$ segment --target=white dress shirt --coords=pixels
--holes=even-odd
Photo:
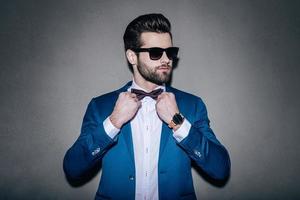
[[[160,142],[162,126],[162,121],[158,116],[155,107],[156,101],[150,97],[146,96],[141,101],[142,105],[135,116],[131,121],[131,126],[133,145],[134,151],[136,187],[135,192],[135,200],[159,200],[158,189],[158,163]],[[187,136],[191,126],[191,124],[185,119],[183,123],[179,129],[175,131],[173,135],[175,139],[179,142]],[[111,122],[108,117],[103,123],[106,132],[112,139],[118,134],[120,130],[115,127]],[[132,86],[128,90],[129,92],[133,88],[142,90],[146,91],[139,86],[133,81]],[[165,86],[160,86],[155,89],[162,88],[165,92]]]

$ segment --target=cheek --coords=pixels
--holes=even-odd
[[[152,60],[150,59],[148,53],[144,52],[143,52],[141,53],[140,53],[138,57],[139,61],[143,62],[147,62]]]
[[[161,66],[160,65],[159,59],[158,61],[151,60],[148,56],[149,55],[143,56],[145,55],[141,56],[140,56],[138,60],[139,64],[150,69],[153,69],[157,67],[157,66]]]

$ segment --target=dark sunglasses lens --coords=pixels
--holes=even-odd
[[[157,48],[153,48],[149,50],[150,59],[154,60],[158,60],[162,57],[163,53],[163,49]]]
[[[158,48],[151,48],[147,51],[149,51],[150,59],[155,60],[159,60],[162,56],[164,51],[166,51],[167,57],[171,60],[177,58],[177,56],[179,49],[178,47],[171,47],[166,49]]]
[[[171,47],[167,49],[166,52],[167,55],[170,60],[177,58],[178,52],[179,49],[175,47]]]

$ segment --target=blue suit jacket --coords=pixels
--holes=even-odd
[[[102,161],[102,174],[99,186],[96,195],[96,199],[135,199],[135,170],[134,155],[130,122],[126,123],[121,129],[120,133],[112,140],[104,131],[103,122],[111,113],[120,92],[125,92],[131,85],[131,81],[118,90],[92,99],[88,106],[87,110],[84,117],[80,136],[73,145],[67,152],[64,159],[64,170],[67,177],[74,179],[80,179],[98,163]],[[216,138],[213,132],[209,126],[209,122],[205,105],[199,97],[183,92],[171,87],[166,87],[166,91],[174,94],[180,111],[183,115],[192,125],[187,137],[178,143],[172,135],[172,131],[164,122],[162,128],[158,167],[158,179],[159,199],[163,200],[190,199],[196,199],[192,178],[191,169],[191,162],[192,160],[204,171],[210,176],[215,179],[224,179],[229,175],[230,169],[230,161],[229,156],[226,150]]]

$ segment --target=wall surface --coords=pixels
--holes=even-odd
[[[118,88],[132,78],[128,69],[123,50],[122,36],[127,24],[138,15],[153,12],[161,12],[170,19],[173,26],[174,44],[180,47],[180,61],[173,75],[173,86],[202,97],[207,106],[212,127],[218,138],[227,148],[231,156],[232,168],[231,177],[225,186],[217,188],[193,170],[194,184],[198,199],[300,199],[299,185],[300,157],[299,133],[300,105],[300,72],[299,63],[300,41],[300,1],[258,0],[209,0],[164,0],[138,1],[132,0],[62,1],[9,1],[1,1],[0,12],[0,154],[0,199],[93,199],[97,188],[101,172],[89,182],[79,187],[71,187],[66,180],[62,168],[62,161],[65,153],[79,135],[82,120],[87,104],[91,98]]]

